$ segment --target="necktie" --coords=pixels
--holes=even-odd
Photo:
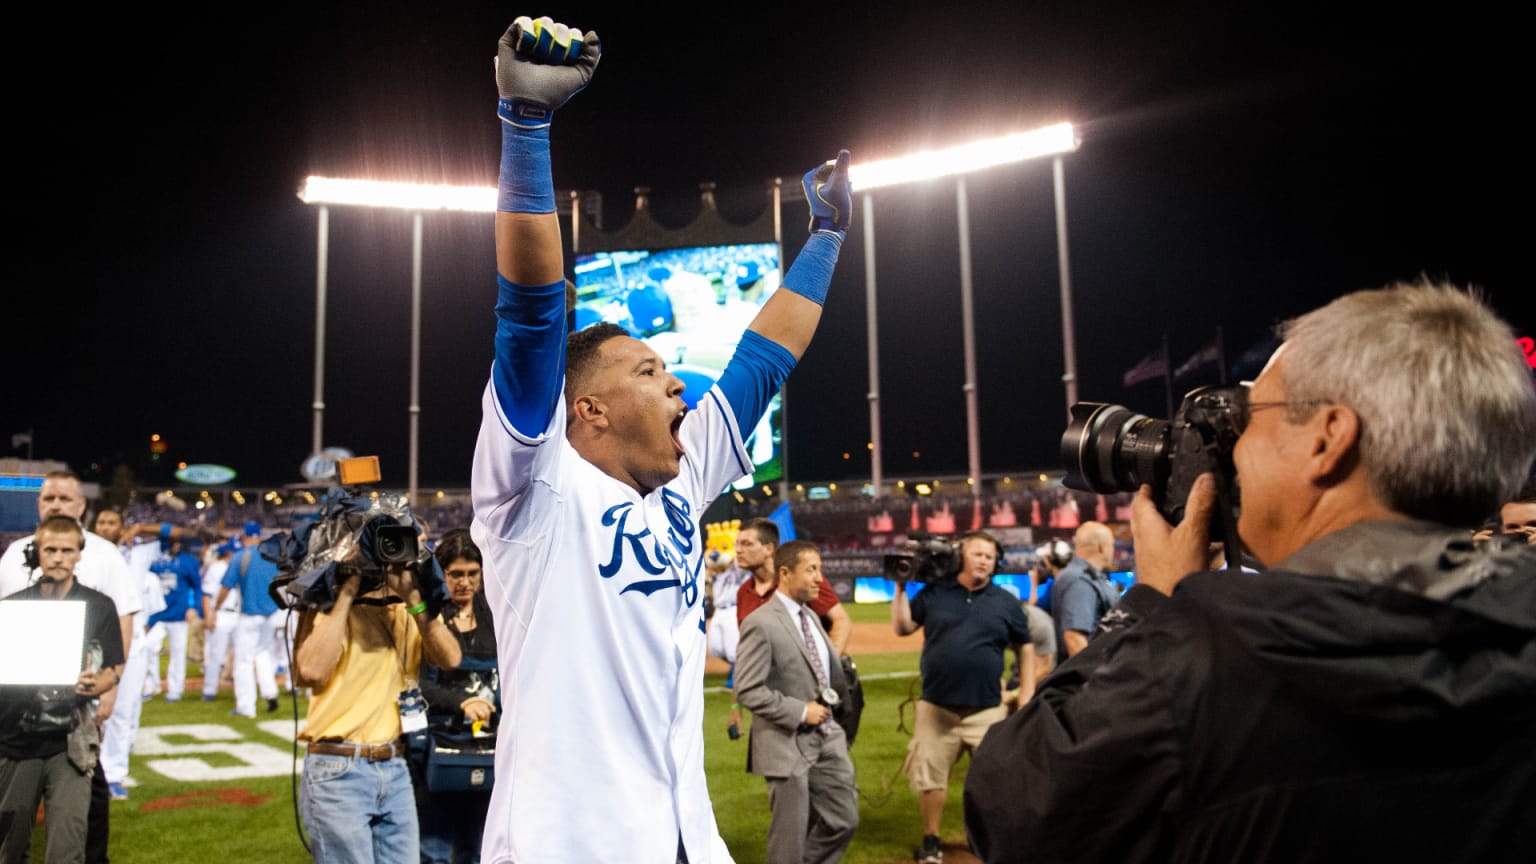
[[[828,685],[828,679],[826,670],[822,662],[813,631],[806,611],[802,608],[799,614],[802,629],[807,648],[810,656],[819,687],[825,689]]]

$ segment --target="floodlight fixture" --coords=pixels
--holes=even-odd
[[[972,172],[1000,165],[1075,151],[1079,143],[1072,123],[1064,122],[1038,129],[990,139],[984,139],[945,149],[917,153],[907,156],[864,163],[855,162],[850,168],[850,180],[855,191],[862,192],[876,188]]]
[[[305,204],[376,207],[420,211],[444,210],[448,211],[493,213],[496,209],[497,193],[496,187],[436,185],[333,178],[308,176],[299,190],[298,196]]]

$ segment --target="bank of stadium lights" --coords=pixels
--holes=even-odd
[[[376,207],[423,211],[439,210],[492,213],[496,211],[497,193],[496,187],[437,185],[308,176],[297,194],[305,204]]]
[[[889,159],[851,164],[850,178],[855,192],[953,175],[1077,150],[1079,144],[1072,123],[1059,123],[1047,127]],[[421,211],[442,210],[491,213],[496,210],[497,189],[490,186],[456,186],[335,178],[311,175],[306,177],[297,195],[306,204],[378,207]]]
[[[856,162],[849,168],[850,180],[855,192],[971,172],[1010,163],[1075,151],[1079,144],[1072,123],[1061,123],[1038,129],[890,159],[862,163]]]

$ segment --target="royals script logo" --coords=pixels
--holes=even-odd
[[[621,572],[630,560],[644,572],[660,578],[635,580],[625,585],[620,593],[636,591],[648,596],[658,590],[679,587],[684,605],[690,607],[697,603],[699,578],[702,565],[702,554],[698,554],[697,527],[691,516],[691,506],[681,495],[664,488],[662,492],[662,505],[668,523],[665,537],[655,535],[636,512],[634,502],[624,502],[609,508],[602,514],[601,525],[612,530],[611,553],[608,561],[599,567],[600,577],[609,579]]]

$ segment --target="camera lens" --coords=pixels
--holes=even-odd
[[[1069,472],[1063,483],[1070,488],[1106,494],[1135,490],[1146,483],[1160,490],[1166,480],[1170,464],[1167,453],[1171,425],[1169,421],[1152,419],[1121,406],[1102,403],[1076,403],[1071,408],[1072,420],[1062,437],[1060,447],[1062,458]]]
[[[374,553],[378,563],[403,563],[415,560],[417,556],[416,534],[412,527],[399,525],[377,525],[374,534]]]

